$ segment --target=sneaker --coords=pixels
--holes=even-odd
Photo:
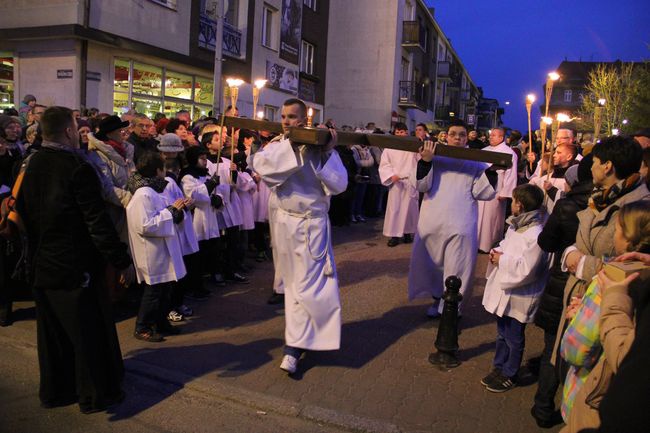
[[[134,332],[134,337],[139,340],[150,342],[161,342],[165,339],[159,334],[149,329],[145,329],[143,330]]]
[[[357,223],[358,221],[356,217],[355,216],[351,216],[350,219],[351,222],[353,223]]]
[[[538,414],[535,405],[531,409],[531,415],[535,420],[537,425],[541,428],[548,429],[562,423],[563,421],[560,411],[554,411],[550,418],[543,417]]]
[[[493,381],[486,386],[486,389],[491,392],[498,393],[502,393],[507,391],[515,387],[516,385],[513,379],[509,377],[499,374],[493,380]]]
[[[284,355],[283,359],[281,363],[280,368],[285,371],[290,375],[296,372],[297,368],[298,359],[290,355]]]
[[[432,304],[427,310],[426,314],[428,318],[433,319],[435,319],[441,317],[441,313],[439,311],[439,302],[435,302],[437,303]]]
[[[399,238],[395,237],[392,237],[388,240],[387,245],[389,247],[394,247],[398,245],[399,243]]]
[[[280,304],[284,302],[284,294],[278,293],[274,291],[273,292],[272,294],[267,301],[267,304],[271,305],[275,305]]]
[[[490,373],[481,379],[480,383],[485,386],[488,386],[497,376],[501,375],[501,370],[497,368],[494,368]]]
[[[361,215],[357,215],[356,218],[358,222],[366,222],[366,219]]]
[[[193,315],[193,310],[189,307],[185,305],[182,305],[177,309],[183,316],[188,317],[189,317]]]
[[[246,277],[236,272],[233,273],[233,274],[226,277],[226,281],[232,282],[240,284],[246,284],[250,283],[250,280]]]
[[[183,315],[175,310],[172,310],[168,313],[167,318],[168,320],[172,322],[179,322],[183,320]]]
[[[213,279],[216,286],[225,286],[226,284],[226,282],[222,274],[217,273],[213,275]]]

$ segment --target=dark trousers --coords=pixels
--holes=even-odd
[[[267,237],[269,234],[269,226],[268,222],[255,222],[254,238],[254,242],[255,248],[258,252],[267,252],[269,249],[269,243]]]
[[[285,346],[283,351],[285,355],[289,355],[292,356],[297,359],[300,359],[301,355],[305,352],[305,349],[298,348],[286,345]]]
[[[493,363],[494,367],[500,369],[503,375],[511,378],[515,376],[521,364],[525,345],[525,330],[526,324],[522,323],[511,317],[497,317],[497,333],[496,350]]]
[[[199,250],[202,272],[212,275],[216,273],[221,273],[221,263],[219,262],[220,248],[220,238],[211,238],[213,239],[199,241]]]
[[[226,229],[224,238],[223,247],[221,251],[221,260],[223,264],[223,275],[227,278],[231,277],[236,272],[239,270],[244,258],[245,252],[242,247],[241,236],[239,226],[235,226]]]
[[[166,316],[170,309],[171,287],[171,283],[161,283],[152,285],[146,284],[143,285],[143,292],[140,306],[136,322],[136,331],[140,332],[148,330],[153,330],[167,322]]]
[[[351,209],[351,216],[362,216],[364,213],[363,208],[364,198],[368,184],[364,182],[360,182],[355,185]]]
[[[102,409],[121,394],[121,385],[124,375],[121,353],[107,293],[94,286],[87,287],[49,289],[33,288],[37,317],[37,338],[40,379],[39,399],[46,406],[60,406],[78,401],[82,410]]]
[[[204,292],[205,290],[202,277],[202,258],[200,252],[195,253],[183,256],[183,260],[187,271],[185,276],[175,284],[172,290],[171,301],[171,308],[177,308],[184,304],[184,298],[187,293],[197,293]]]
[[[554,344],[556,336],[556,332],[549,332],[544,330],[544,346],[540,361],[538,383],[537,391],[534,398],[535,406],[535,410],[539,418],[543,418],[550,419],[555,411],[555,396],[560,383],[558,379],[557,370],[550,362],[552,356]]]

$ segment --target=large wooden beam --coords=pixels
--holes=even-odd
[[[339,144],[346,145],[358,144],[413,152],[417,152],[422,145],[421,141],[415,137],[380,134],[348,132],[344,131],[337,131],[337,140]],[[512,164],[512,158],[510,154],[498,152],[492,152],[446,145],[437,145],[435,154],[456,159],[462,159],[489,163],[502,168],[510,168]],[[289,130],[289,137],[292,142],[313,145],[326,145],[330,139],[329,129],[319,128],[296,127]],[[283,131],[281,123],[227,116],[224,120],[224,126],[256,130],[264,130],[275,133],[282,133]]]

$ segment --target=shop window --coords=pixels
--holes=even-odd
[[[192,76],[167,70],[165,78],[165,96],[170,97],[191,100],[192,98],[192,92],[193,80]]]
[[[213,80],[211,79],[200,77],[196,77],[194,86],[194,102],[202,104],[212,105],[214,96],[214,87]]]
[[[134,62],[133,67],[132,92],[138,94],[152,96],[162,96],[162,68],[154,66]]]
[[[131,108],[135,109],[137,113],[142,113],[146,115],[150,118],[154,117],[156,113],[162,112],[161,108],[162,104],[160,100],[156,99],[150,99],[135,97],[132,98]]]
[[[14,61],[12,56],[1,55],[0,58],[0,108],[2,109],[14,107]]]

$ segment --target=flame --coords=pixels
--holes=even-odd
[[[557,81],[560,77],[560,76],[557,72],[553,71],[548,74],[549,79],[553,81]]]
[[[313,115],[313,109],[310,107],[308,110],[308,114],[307,112],[308,117],[312,117]]]
[[[264,118],[264,112],[262,111],[258,111],[257,116],[259,120],[260,118],[260,120]]]
[[[527,97],[527,101],[531,102],[529,103],[534,103],[536,99],[535,95],[533,94],[528,94]]]
[[[575,119],[570,117],[567,114],[563,113],[558,113],[556,116],[556,120],[559,122],[570,122]]]
[[[553,121],[554,120],[550,117],[542,117],[542,121],[547,125],[551,125]]]
[[[263,88],[266,85],[267,81],[266,79],[259,79],[254,82],[256,88],[259,89]]]
[[[229,87],[237,87],[241,86],[244,82],[243,80],[234,78],[228,78],[226,81]]]

